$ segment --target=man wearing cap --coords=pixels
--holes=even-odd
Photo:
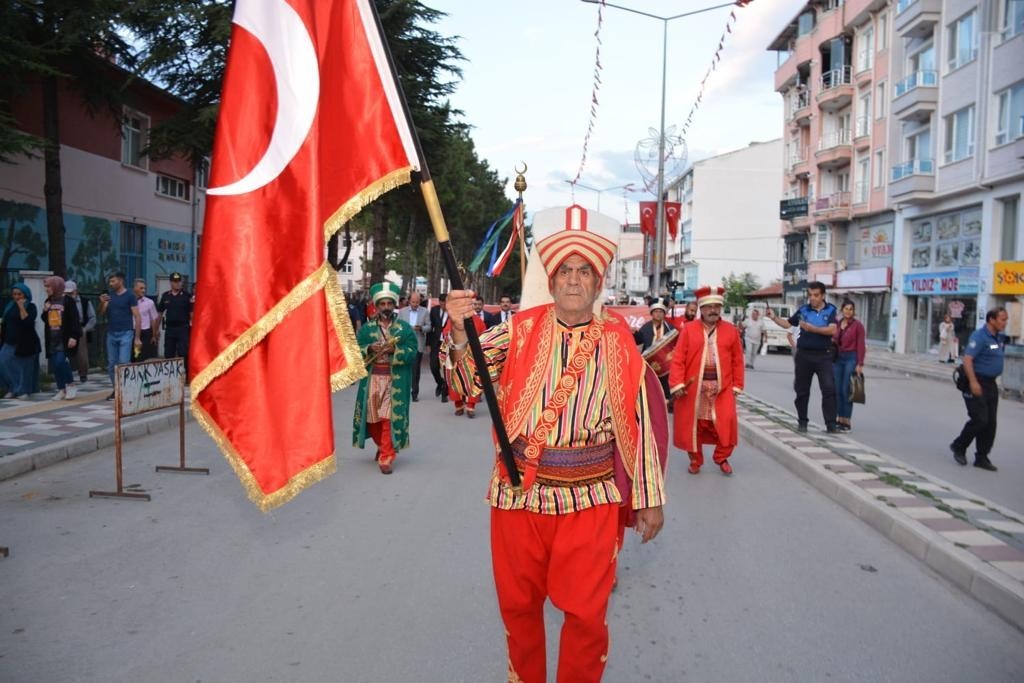
[[[78,341],[73,358],[70,359],[73,369],[77,369],[81,384],[87,381],[89,365],[88,338],[96,325],[96,313],[91,301],[80,295],[77,284],[74,280],[66,280],[65,285],[65,293],[74,299],[81,323],[83,333]]]
[[[684,326],[674,352],[668,381],[676,405],[674,424],[674,444],[688,453],[690,464],[688,470],[691,474],[698,474],[703,463],[703,445],[714,444],[713,460],[727,476],[733,473],[728,459],[738,442],[738,425],[735,394],[741,392],[744,386],[744,357],[738,331],[732,324],[721,319],[725,288],[707,286],[696,291],[700,319]]]
[[[651,319],[643,324],[634,334],[634,341],[641,346],[640,350],[642,354],[670,334],[676,329],[666,321],[667,308],[662,302],[655,300],[650,306]],[[661,376],[662,387],[666,397],[669,393],[667,373]],[[673,407],[669,406],[670,412]]]
[[[170,289],[162,294],[157,305],[157,309],[162,316],[163,326],[165,330],[164,341],[164,358],[181,357],[185,359],[186,372],[193,298],[184,290],[183,275],[177,271],[170,274]]]
[[[619,507],[635,511],[634,527],[645,543],[656,536],[663,524],[664,489],[653,417],[668,421],[664,411],[648,394],[647,371],[628,327],[619,316],[593,312],[607,268],[615,252],[615,242],[585,230],[564,230],[536,242],[553,302],[519,311],[508,324],[487,329],[480,337],[490,377],[498,383],[498,401],[522,480],[521,489],[512,488],[503,462],[495,463],[489,489],[492,561],[499,607],[507,633],[509,680],[537,683],[546,681],[544,605],[547,598],[566,614],[560,640],[557,680],[584,683],[601,679],[610,646],[606,614],[616,569]],[[454,329],[441,351],[450,383],[461,393],[478,395],[481,391],[472,355],[467,352],[466,320],[473,315],[473,291],[451,291],[447,303]]]
[[[376,312],[375,317],[359,328],[357,339],[367,365],[368,376],[360,380],[353,418],[353,445],[364,449],[367,433],[377,446],[376,461],[382,473],[390,474],[397,451],[409,446],[408,424],[412,369],[418,354],[418,343],[416,334],[410,324],[396,318],[396,308],[399,298],[399,288],[388,281],[371,286],[370,293]]]

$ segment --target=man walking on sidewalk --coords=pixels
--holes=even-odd
[[[108,362],[108,374],[112,383],[116,386],[114,371],[116,365],[130,363],[132,359],[132,348],[141,349],[141,317],[138,309],[136,297],[125,287],[125,274],[119,271],[112,274],[108,279],[109,293],[101,293],[99,315],[108,315],[108,325],[106,337],[106,347]],[[105,400],[113,400],[116,394],[112,391]]]
[[[1003,332],[1007,326],[1008,315],[1005,309],[997,308],[987,311],[985,324],[971,335],[964,354],[962,371],[968,376],[969,388],[963,395],[969,418],[959,435],[950,445],[955,461],[962,466],[966,465],[966,451],[973,440],[976,444],[974,466],[989,471],[997,471],[997,467],[990,462],[989,455],[996,435],[999,390],[995,380],[1003,373],[1004,353],[1007,337]]]
[[[760,349],[764,334],[764,322],[760,317],[760,310],[755,308],[751,312],[750,316],[743,324],[744,339],[746,344],[746,358],[745,367],[753,370],[756,357]]]
[[[822,397],[822,411],[827,431],[831,433],[838,432],[832,348],[832,340],[837,328],[837,310],[835,306],[825,301],[825,285],[815,281],[808,284],[808,303],[803,305],[788,319],[779,318],[770,307],[767,312],[769,319],[786,329],[798,326],[800,333],[796,342],[794,387],[796,395],[795,404],[798,415],[798,431],[806,433],[808,421],[808,405],[813,377],[817,375]]]

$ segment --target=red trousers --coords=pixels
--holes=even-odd
[[[695,463],[698,467],[703,465],[704,459],[702,450],[704,445],[715,445],[713,456],[713,460],[715,464],[720,464],[728,459],[734,450],[734,446],[726,447],[719,445],[719,438],[713,422],[709,420],[698,420],[697,431],[697,451],[694,453],[688,453],[691,463]]]
[[[381,464],[390,465],[396,457],[396,452],[393,446],[390,429],[390,420],[380,420],[382,421],[371,423],[367,423],[367,430],[369,434],[378,448],[377,461]]]
[[[544,604],[547,597],[565,614],[560,638],[557,683],[584,683],[600,681],[608,655],[609,639],[606,612],[616,570],[619,505],[600,505],[578,512],[559,515],[548,515],[518,510],[492,510],[491,527],[492,560],[499,607],[506,630],[509,661],[509,680],[527,683],[546,683]]]
[[[450,389],[449,390],[449,398],[454,404],[456,410],[463,408],[475,409],[475,407],[480,400],[480,397],[473,397],[467,398],[462,395]]]

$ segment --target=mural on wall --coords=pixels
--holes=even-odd
[[[119,268],[118,252],[115,246],[115,227],[111,221],[101,218],[65,214],[67,252],[71,255],[68,266],[69,277],[76,280],[81,291],[89,294],[106,290],[106,279],[109,273]]]
[[[41,208],[34,205],[4,200],[0,200],[0,288],[4,293],[17,279],[15,271],[23,269],[36,270],[42,268],[47,261],[47,244],[42,231],[43,212]]]

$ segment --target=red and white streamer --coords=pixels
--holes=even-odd
[[[596,42],[595,61],[590,109],[590,116],[584,140],[581,160],[576,174],[571,183],[574,187],[581,177],[586,163],[590,140],[595,127],[598,105],[598,94],[600,87],[602,66],[600,57],[601,41],[600,34],[603,21],[603,12],[606,2],[602,0],[598,5],[597,20],[597,27],[594,33]]]

